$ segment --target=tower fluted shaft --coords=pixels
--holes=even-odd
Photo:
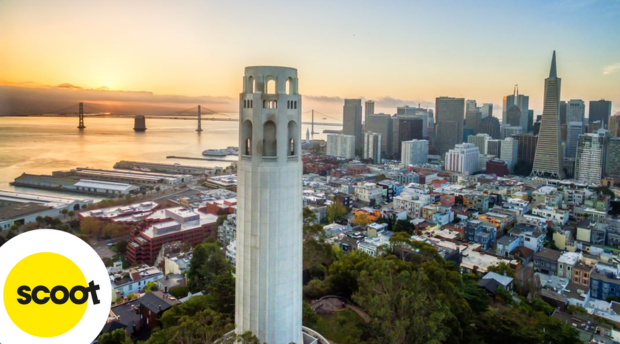
[[[239,147],[237,223],[236,306],[235,320],[238,334],[250,331],[258,337],[261,343],[277,344],[302,343],[302,173],[301,150],[301,98],[298,92],[297,69],[282,67],[263,66],[259,67],[246,67],[243,79],[243,91],[240,95]]]

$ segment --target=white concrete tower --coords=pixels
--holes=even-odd
[[[237,220],[236,301],[235,323],[237,333],[251,332],[259,338],[261,343],[277,344],[302,343],[302,173],[301,150],[301,98],[298,92],[297,70],[292,68],[265,66],[245,68],[243,91],[240,95],[240,109]]]

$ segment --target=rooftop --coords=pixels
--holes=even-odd
[[[14,204],[3,207],[0,207],[0,220],[12,219],[20,217],[24,217],[50,210],[53,208],[34,203],[20,203],[18,204]]]

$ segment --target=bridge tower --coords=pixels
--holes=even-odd
[[[81,101],[79,104],[79,114],[78,112],[79,120],[79,125],[77,128],[81,130],[86,128],[84,124],[84,115],[83,104]]]
[[[201,127],[201,105],[198,105],[198,120],[197,127],[196,131],[198,132],[202,132],[203,131]]]

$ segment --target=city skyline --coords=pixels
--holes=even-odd
[[[7,1],[0,3],[0,44],[8,50],[0,56],[0,64],[7,67],[0,78],[4,91],[15,91],[10,85],[29,86],[38,90],[42,84],[67,92],[84,92],[101,102],[135,105],[138,101],[153,104],[202,103],[235,113],[236,83],[242,76],[237,72],[242,65],[295,65],[304,81],[304,106],[339,116],[345,98],[375,99],[376,112],[386,112],[402,105],[433,107],[435,97],[448,96],[495,104],[494,115],[500,115],[502,98],[518,83],[521,93],[529,95],[536,114],[542,111],[542,86],[539,82],[547,67],[544,62],[553,48],[564,57],[561,63],[564,81],[563,99],[612,100],[614,113],[620,109],[620,98],[613,88],[620,79],[620,49],[607,43],[620,28],[616,18],[620,12],[620,4],[615,1],[555,2],[540,6],[528,6],[528,2],[484,6],[483,2],[467,4],[389,2],[386,6],[355,7],[355,3],[265,6],[250,5],[241,12],[234,4],[191,2],[180,8],[168,2],[146,7],[143,2],[130,3],[111,2],[89,5],[70,0],[50,4],[27,1]],[[254,39],[253,13],[268,15],[267,8],[275,14],[306,13],[296,27],[267,21],[261,26],[272,40],[269,44]],[[461,23],[469,15],[484,17],[484,21]],[[439,27],[433,19],[440,13],[445,24]],[[514,49],[505,43],[508,36],[518,43]],[[588,20],[597,20],[597,26],[584,24]],[[576,15],[582,18],[578,23],[568,18]],[[384,54],[397,47],[400,54]],[[362,55],[363,47],[375,47]],[[317,30],[304,30],[305,25]]]

